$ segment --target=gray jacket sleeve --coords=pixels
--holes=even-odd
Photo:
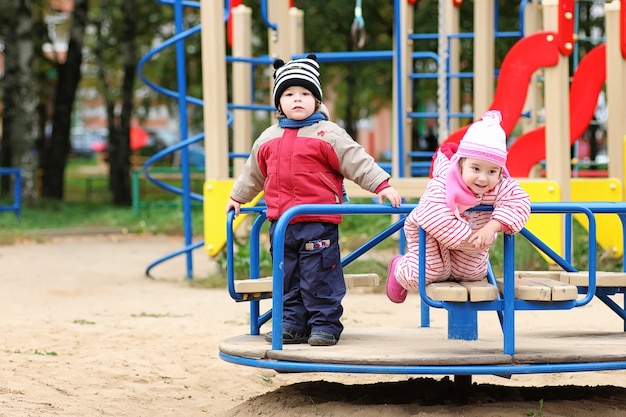
[[[373,193],[384,181],[389,179],[390,175],[378,165],[372,156],[342,128],[332,122],[328,122],[329,126],[327,129],[333,136],[335,142],[334,147],[340,162],[340,167],[342,175],[346,178],[353,181],[362,188]]]
[[[257,155],[261,144],[271,137],[271,132],[274,127],[271,127],[264,131],[255,142],[249,156],[244,165],[241,173],[233,186],[230,196],[233,200],[243,203],[250,202],[259,192],[263,191],[265,180],[265,176],[263,175],[259,165]]]

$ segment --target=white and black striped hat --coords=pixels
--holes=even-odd
[[[293,86],[300,86],[308,89],[320,102],[322,99],[322,90],[319,78],[319,65],[315,54],[309,54],[306,58],[296,59],[290,61],[286,63],[281,59],[275,60],[273,66],[275,68],[274,77],[274,81],[273,96],[275,107],[279,108],[280,97],[287,88]]]

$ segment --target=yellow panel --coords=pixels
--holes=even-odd
[[[564,252],[563,241],[563,224],[562,215],[558,214],[531,214],[530,218],[526,225],[527,228],[559,255],[563,256]],[[531,203],[538,202],[559,202],[561,198],[560,187],[556,182],[545,180],[519,180],[520,184],[529,195]],[[551,264],[556,263],[540,252],[544,259]]]
[[[572,201],[581,202],[619,202],[623,201],[623,187],[619,180],[611,178],[600,178],[592,179],[574,178],[571,182],[571,189]],[[596,220],[597,236],[597,241],[599,245],[613,257],[618,258],[622,257],[623,251],[623,238],[621,221],[617,215],[613,214],[600,214],[595,216]],[[588,223],[586,215],[574,215],[574,218],[588,230]]]
[[[230,192],[235,180],[214,180],[212,181],[206,181],[204,187],[204,219],[205,249],[210,256],[216,256],[226,244],[226,223],[227,217],[225,212],[225,208],[230,196]],[[263,193],[259,193],[251,202],[244,205],[241,207],[251,207],[256,205],[263,196]],[[235,230],[247,216],[242,214],[235,219],[233,226]]]

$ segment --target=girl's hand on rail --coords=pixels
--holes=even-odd
[[[226,214],[228,214],[230,210],[235,210],[235,217],[237,217],[240,213],[240,209],[241,203],[238,202],[232,199],[230,199],[227,204],[225,210]]]
[[[497,235],[497,233],[501,231],[502,225],[496,220],[492,219],[480,229],[474,233],[468,238],[467,242],[473,247],[477,249],[486,249],[490,247],[493,243]]]

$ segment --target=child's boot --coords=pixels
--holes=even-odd
[[[395,272],[396,266],[402,257],[401,255],[396,255],[391,259],[389,266],[389,270],[386,283],[386,292],[388,297],[392,302],[397,303],[403,303],[407,296],[408,291],[401,286],[398,282],[395,276]]]

